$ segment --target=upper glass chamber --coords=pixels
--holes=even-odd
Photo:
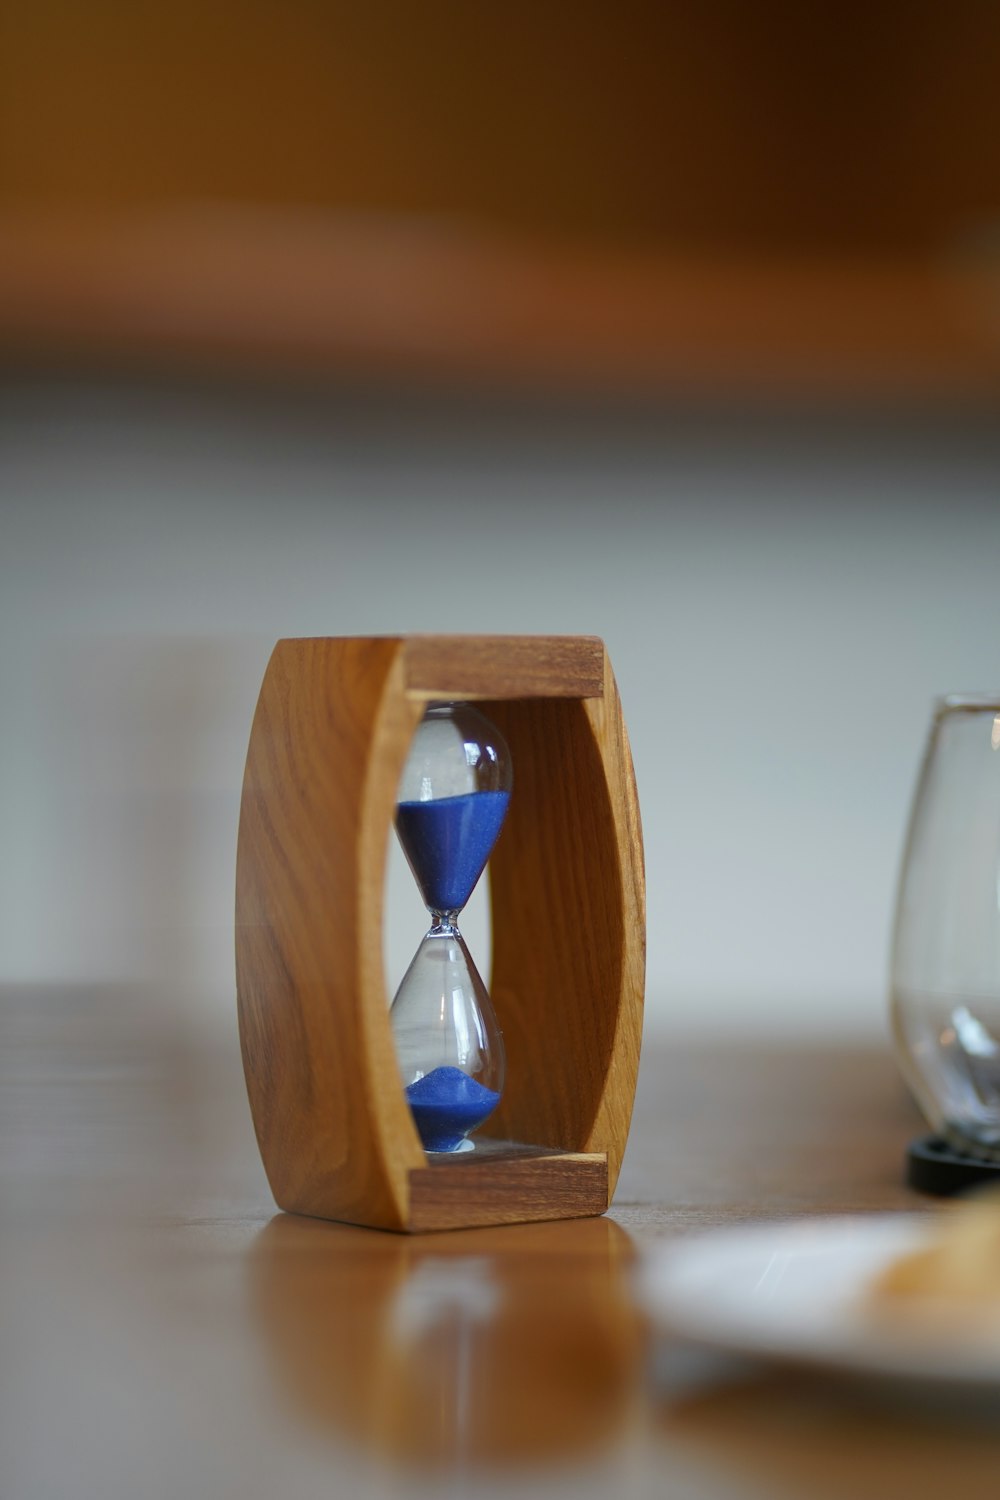
[[[510,755],[503,737],[484,715],[466,703],[431,705],[416,731],[400,782],[396,811],[396,831],[425,903],[433,914],[458,914],[466,904],[481,875],[502,826],[509,802],[512,780]]]

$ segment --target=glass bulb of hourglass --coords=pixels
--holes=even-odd
[[[396,832],[433,921],[392,1001],[391,1019],[402,1081],[421,1140],[428,1151],[471,1150],[468,1134],[482,1124],[499,1102],[504,1082],[504,1050],[500,1030],[485,986],[458,929],[458,917],[477,884],[503,824],[511,791],[510,757],[500,732],[478,711],[462,703],[428,708],[414,738],[400,783],[396,813]]]

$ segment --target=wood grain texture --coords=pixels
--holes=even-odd
[[[426,1166],[409,1173],[410,1201],[409,1227],[416,1232],[601,1215],[608,1205],[608,1166],[605,1154],[562,1153],[483,1139],[478,1141],[475,1154],[428,1158]]]
[[[482,705],[508,738],[515,770],[514,792],[506,825],[490,863],[493,934],[492,996],[503,1027],[508,1056],[508,1083],[501,1105],[485,1129],[512,1138],[538,1141],[567,1150],[604,1152],[608,1155],[609,1193],[613,1194],[627,1138],[639,1060],[645,969],[645,895],[641,832],[631,757],[615,681],[605,657],[605,689],[599,700],[490,702]]]
[[[780,1049],[746,1037],[647,1041],[629,1150],[610,1217],[423,1235],[393,1235],[274,1212],[250,1128],[235,1039],[140,986],[0,986],[0,1295],[4,1308],[3,1500],[40,1495],[99,1500],[238,1494],[242,1500],[384,1495],[400,1500],[530,1493],[534,1500],[604,1500],[615,1486],[625,1495],[741,1500],[902,1500],[995,1494],[1000,1442],[995,1400],[978,1410],[965,1393],[868,1386],[723,1361],[692,1364],[671,1345],[649,1349],[635,1295],[644,1249],[713,1227],[828,1213],[938,1211],[903,1181],[905,1144],[924,1129],[885,1043],[850,1048],[801,1039]]]
[[[611,1199],[627,1137],[638,1064],[643,991],[644,913],[641,839],[632,769],[618,697],[602,643],[589,639],[434,638],[280,641],[267,668],[251,734],[241,811],[237,872],[237,988],[244,1066],[258,1140],[275,1200],[285,1209],[384,1228],[415,1229],[601,1212]],[[511,813],[491,865],[494,936],[493,998],[508,1047],[508,1085],[488,1135],[549,1149],[545,1162],[500,1165],[488,1150],[453,1166],[468,1195],[468,1217],[462,1219],[447,1170],[435,1166],[433,1184],[399,1084],[382,965],[381,927],[386,854],[399,775],[426,696],[480,698],[489,683],[497,697],[484,704],[510,739],[515,771]],[[559,1152],[598,1158],[571,1166]]]
[[[505,698],[538,697],[573,698],[600,697],[604,690],[604,646],[596,637],[491,637],[417,636],[407,639],[404,648],[405,681],[408,692],[431,699],[442,697]]]
[[[406,1219],[406,1173],[424,1159],[397,1077],[380,966],[385,847],[405,748],[420,711],[408,706],[399,686],[398,642],[391,640],[279,642],[267,668],[252,728],[243,789],[237,859],[236,948],[240,1036],[252,1112],[268,1180],[280,1208],[383,1227],[402,1229]]]

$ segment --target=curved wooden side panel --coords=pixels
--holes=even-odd
[[[613,1196],[627,1141],[638,1076],[643,1020],[646,948],[646,897],[643,841],[636,782],[626,726],[616,682],[606,655],[604,699],[588,699],[583,703],[599,749],[611,809],[622,904],[622,926],[619,983],[615,1013],[615,1032],[603,1091],[590,1134],[581,1149],[608,1153],[609,1197]]]
[[[384,989],[381,930],[386,846],[397,781],[420,706],[408,701],[401,684],[400,640],[330,640],[279,641],[268,665],[253,722],[242,794],[237,862],[236,937],[238,1011],[245,1073],[258,1142],[275,1200],[283,1209],[388,1228],[405,1228],[409,1217],[408,1174],[425,1161],[398,1079]]]
[[[568,1151],[607,1153],[610,1202],[627,1139],[638,1067],[644,986],[645,904],[641,836],[632,762],[615,682],[605,655],[604,696],[581,699],[526,699],[482,704],[509,739],[516,779],[508,820],[490,863],[493,928],[493,968],[490,988],[503,1029],[508,1057],[508,1079],[503,1103],[487,1127],[490,1135],[534,1142]]]

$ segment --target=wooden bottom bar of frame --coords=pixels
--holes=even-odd
[[[426,1166],[409,1172],[410,1204],[409,1231],[421,1232],[600,1215],[608,1208],[608,1171],[606,1154],[568,1152],[513,1142],[478,1139],[473,1152],[427,1156]]]

